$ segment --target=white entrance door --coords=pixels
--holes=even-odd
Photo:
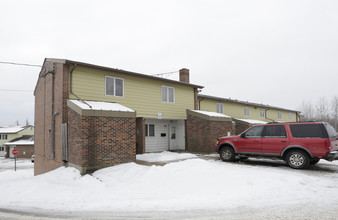
[[[168,133],[169,129],[168,128],[168,123],[171,122],[166,120],[146,119],[145,124],[146,122],[146,126],[145,129],[149,131],[144,132],[146,133],[145,142],[146,146],[145,147],[145,152],[156,152],[167,151],[169,147],[169,142]]]
[[[176,150],[178,148],[177,135],[176,129],[176,125],[170,125],[170,134],[169,138],[170,146],[170,150]]]

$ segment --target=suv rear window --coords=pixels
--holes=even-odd
[[[300,124],[298,125],[290,125],[291,132],[294,138],[327,138],[327,133],[325,130],[323,125],[321,124]]]
[[[337,133],[334,128],[330,125],[328,124],[324,124],[327,130],[329,137],[332,138],[337,137]]]

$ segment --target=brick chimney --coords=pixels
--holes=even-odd
[[[179,70],[179,76],[180,74],[179,79],[180,81],[185,83],[189,83],[189,69],[184,68]]]

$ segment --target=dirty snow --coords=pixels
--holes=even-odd
[[[322,162],[318,163],[319,170],[294,170],[286,166],[274,167],[254,165],[242,163],[226,163],[219,160],[206,160],[198,158],[193,158],[181,161],[169,163],[163,166],[147,166],[131,163],[119,165],[99,170],[90,175],[81,176],[76,168],[68,168],[62,167],[48,173],[33,177],[33,173],[26,170],[15,172],[11,170],[0,171],[0,188],[4,189],[1,194],[0,207],[8,209],[14,206],[16,210],[47,210],[59,213],[65,212],[128,213],[133,213],[137,216],[145,212],[153,213],[158,212],[186,212],[190,214],[195,213],[211,212],[244,210],[262,210],[275,209],[279,207],[297,207],[323,204],[323,207],[338,208],[338,161],[332,163]],[[180,154],[174,153],[169,158],[177,160],[181,158]],[[0,160],[0,166],[8,164],[7,160]],[[155,159],[161,154],[153,154]],[[166,153],[164,157],[171,155]]]

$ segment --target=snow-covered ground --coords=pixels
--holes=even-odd
[[[196,158],[198,157],[194,154],[188,153],[179,153],[164,151],[165,152],[157,153],[152,153],[140,154],[136,155],[136,159],[141,161],[152,162],[168,162],[172,161],[188,159],[192,158]]]
[[[317,217],[324,219],[335,219],[334,216],[338,216],[338,161],[332,163],[322,161],[306,170],[294,170],[280,163],[270,165],[268,161],[266,165],[260,160],[251,160],[247,163],[226,163],[219,160],[207,160],[198,158],[194,155],[173,153],[166,152],[161,154],[146,154],[142,159],[148,161],[182,160],[169,163],[163,166],[147,166],[134,163],[129,163],[99,170],[90,175],[81,176],[76,169],[63,167],[42,175],[34,177],[32,169],[20,169],[16,172],[12,169],[0,169],[0,209],[9,209],[43,214],[47,213],[54,216],[106,217],[119,219],[124,218],[197,218],[208,219],[212,218],[243,219],[279,218],[283,219],[297,217],[301,219],[313,219]],[[7,166],[14,160],[0,159],[0,167]],[[288,212],[293,213],[289,217]]]

